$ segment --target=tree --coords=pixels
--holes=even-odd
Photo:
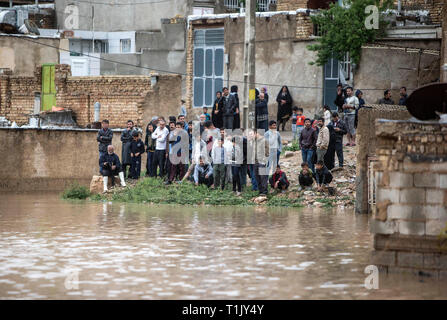
[[[361,48],[364,44],[374,42],[375,39],[383,35],[387,24],[384,20],[384,11],[392,6],[394,0],[344,0],[344,6],[340,6],[336,3],[332,3],[328,9],[319,11],[316,15],[311,16],[312,21],[318,28],[321,35],[317,44],[307,45],[308,50],[317,51],[317,60],[309,64],[325,65],[328,60],[333,57],[339,60],[343,60],[345,54],[349,52],[353,63],[358,64],[361,56]],[[365,14],[365,9],[369,6],[375,6],[378,17],[378,29],[365,27],[365,20],[370,25],[373,12],[369,11]]]

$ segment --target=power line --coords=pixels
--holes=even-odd
[[[88,54],[83,54],[83,53],[65,49],[36,41],[34,41],[27,37],[14,35],[9,35],[27,41],[40,45],[60,50],[71,53],[73,53],[91,58],[109,62],[147,70],[178,75],[187,76],[187,74],[179,72],[172,71],[136,65],[124,62],[98,57],[92,56]],[[320,86],[306,86],[286,85],[286,86],[290,88],[305,89],[324,89]],[[255,85],[259,86],[282,87],[284,86],[284,84],[278,84],[264,83],[256,82]],[[390,88],[358,88],[359,90],[368,91],[384,91]],[[244,80],[226,79],[228,81],[232,83],[244,83]],[[201,76],[194,76],[194,78],[209,79],[209,78]],[[408,88],[408,90],[416,90],[413,88]]]
[[[71,0],[70,3],[71,4],[74,2],[84,3],[93,4],[103,5],[114,6],[124,6],[135,5],[154,4],[171,2],[174,0],[163,0],[147,1],[128,3],[111,3],[101,2],[91,1],[85,0],[87,1],[79,0]]]

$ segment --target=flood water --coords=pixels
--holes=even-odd
[[[369,232],[368,216],[357,216],[350,210],[219,207],[185,207],[89,202],[70,202],[59,199],[58,194],[0,194],[0,299],[384,299],[447,298],[447,283],[425,278],[419,279],[411,276],[379,275],[379,290],[367,290],[364,285],[366,267],[372,250],[372,237]]]

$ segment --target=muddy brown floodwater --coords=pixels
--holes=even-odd
[[[447,282],[401,275],[379,275],[379,290],[369,290],[364,287],[365,272],[372,248],[372,237],[368,230],[368,216],[357,216],[350,210],[220,207],[155,206],[131,204],[88,202],[70,202],[62,200],[55,194],[0,194],[0,299],[246,299],[370,299],[447,298]]]

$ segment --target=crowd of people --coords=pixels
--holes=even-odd
[[[146,168],[146,176],[163,178],[166,184],[190,182],[195,184],[223,190],[227,184],[232,184],[232,189],[236,195],[240,195],[247,183],[248,177],[251,181],[251,189],[259,191],[259,195],[267,195],[269,186],[279,192],[285,192],[290,185],[286,174],[280,167],[280,156],[283,149],[282,138],[278,128],[285,130],[285,125],[291,118],[292,124],[293,140],[298,144],[302,157],[301,169],[298,179],[301,189],[316,187],[318,191],[326,191],[330,194],[334,194],[334,188],[329,186],[333,179],[332,172],[335,168],[335,155],[337,155],[339,168],[343,169],[344,164],[343,151],[343,136],[347,135],[347,146],[355,146],[356,128],[359,109],[365,106],[362,92],[349,87],[343,89],[342,85],[338,85],[336,98],[334,103],[339,110],[335,111],[324,105],[322,117],[311,119],[303,115],[304,109],[293,105],[293,100],[287,86],[283,86],[278,93],[276,100],[278,104],[277,120],[269,120],[268,105],[269,98],[266,88],[256,89],[256,130],[245,130],[241,127],[238,91],[238,87],[224,88],[218,92],[210,113],[205,106],[196,121],[186,121],[187,113],[183,99],[178,116],[170,116],[167,121],[164,117],[154,116],[145,129],[144,142],[141,138],[144,134],[135,127],[132,120],[127,120],[127,128],[121,132],[122,149],[121,162],[114,152],[114,148],[111,144],[113,135],[107,120],[102,120],[102,128],[98,131],[100,173],[104,176],[104,192],[106,192],[109,177],[114,182],[114,176],[118,175],[122,186],[126,186],[125,179],[138,179],[141,175],[141,160],[144,153],[147,157]],[[400,103],[405,103],[406,90],[402,87]],[[391,98],[388,89],[384,95],[384,104]]]

